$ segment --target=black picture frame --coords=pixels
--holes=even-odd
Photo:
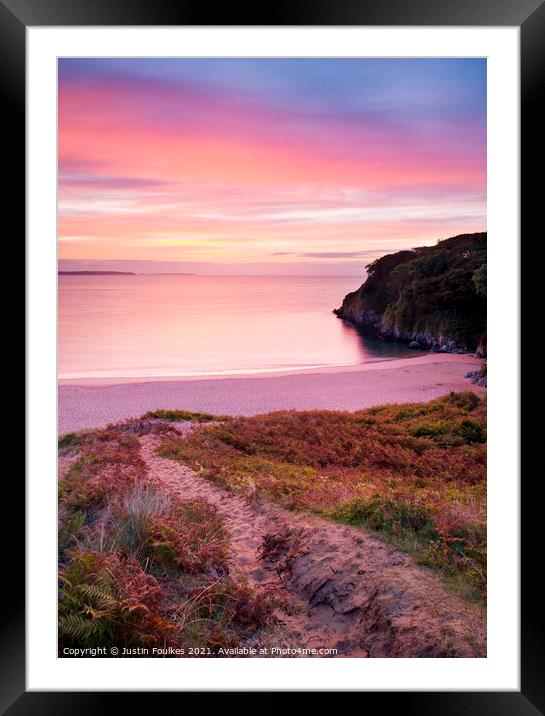
[[[9,173],[5,210],[12,220],[12,236],[23,246],[25,195],[25,33],[27,26],[128,25],[333,25],[520,26],[521,43],[521,237],[540,227],[537,214],[543,203],[542,169],[539,148],[545,117],[542,109],[545,68],[545,2],[541,0],[411,0],[334,0],[295,0],[258,7],[226,5],[213,7],[173,0],[0,0],[0,84],[3,108],[5,174]],[[542,591],[537,584],[541,571],[533,547],[542,543],[541,502],[535,498],[531,479],[539,480],[539,472],[533,470],[522,485],[521,620],[521,692],[362,692],[362,708],[398,709],[404,713],[454,715],[488,714],[529,716],[545,712],[545,636],[540,618],[542,611]],[[3,563],[5,582],[3,592],[0,708],[12,716],[23,714],[92,714],[106,708],[132,708],[138,713],[160,708],[169,713],[182,707],[178,693],[160,693],[178,699],[177,706],[157,706],[157,693],[67,692],[25,692],[24,534],[21,527],[5,536]],[[4,503],[23,526],[24,484],[14,473],[8,482],[7,473],[4,485]],[[526,281],[522,301],[529,301],[530,282]],[[531,427],[525,422],[528,445],[532,440]],[[126,701],[137,697],[134,706]]]

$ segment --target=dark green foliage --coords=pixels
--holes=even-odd
[[[211,414],[172,409],[170,410],[157,410],[147,412],[143,417],[143,419],[158,419],[170,421],[186,421],[202,423],[217,420],[222,420],[229,419],[225,416],[215,416]]]
[[[477,294],[486,298],[487,292],[487,265],[488,264],[484,263],[474,272],[472,278]]]
[[[478,396],[473,391],[466,391],[462,392],[451,392],[446,399],[453,405],[461,409],[469,412],[474,410],[481,402]]]
[[[356,499],[343,504],[332,511],[329,515],[335,519],[355,526],[364,527],[389,534],[394,534],[406,532],[422,540],[438,539],[439,534],[432,517],[424,507],[416,505],[411,505],[401,500],[395,500],[376,494],[368,501]]]
[[[71,511],[60,509],[59,514],[58,544],[59,554],[63,557],[67,548],[73,545],[81,536],[86,523],[86,514],[80,510]]]
[[[398,282],[391,279],[392,273],[398,266],[414,257],[414,251],[401,251],[394,254],[389,254],[378,259],[367,266],[368,278],[365,284],[358,290],[346,296],[343,307],[359,300],[365,294],[365,303],[364,310],[370,310],[379,313],[383,313],[387,306],[396,299],[399,289]]]
[[[486,440],[482,427],[476,422],[470,419],[464,419],[461,423],[457,430],[460,436],[468,443],[484,443]]]
[[[384,256],[367,266],[368,278],[358,291],[348,294],[343,303],[342,314],[353,318],[365,311],[371,311],[382,316],[385,326],[406,334],[419,332],[448,337],[471,350],[475,349],[485,334],[486,316],[486,232],[456,236],[439,242],[435,246],[418,248]]]
[[[84,439],[84,434],[80,433],[75,433],[71,432],[61,436],[58,440],[58,446],[59,450],[63,451],[67,451],[71,449],[74,449],[80,446]]]

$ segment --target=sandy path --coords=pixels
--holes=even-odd
[[[466,372],[481,364],[472,355],[426,354],[419,357],[379,362],[344,368],[267,376],[167,380],[140,382],[123,382],[113,385],[76,385],[64,383],[59,386],[59,434],[95,427],[140,416],[148,410],[177,408],[218,414],[251,415],[285,409],[314,409],[354,410],[384,403],[395,403],[427,401],[452,391],[479,390],[463,377]]]
[[[152,478],[184,499],[203,498],[217,507],[231,535],[233,568],[241,570],[258,590],[272,581],[283,583],[295,608],[282,614],[276,645],[315,648],[336,648],[343,657],[417,657],[450,656],[473,657],[486,655],[486,622],[478,609],[445,591],[439,579],[428,570],[416,566],[409,556],[359,530],[330,523],[307,514],[290,512],[271,504],[252,501],[224,490],[194,473],[190,468],[155,454],[158,437],[150,434],[141,438],[141,448]],[[259,549],[266,534],[273,559],[263,560]],[[290,530],[293,537],[286,543],[285,537]]]

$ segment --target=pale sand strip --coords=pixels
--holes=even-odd
[[[395,403],[427,401],[451,391],[472,390],[483,392],[463,376],[481,363],[471,355],[427,354],[411,358],[377,362],[355,366],[327,369],[311,369],[295,373],[265,374],[246,376],[187,378],[123,382],[80,385],[64,383],[59,386],[59,434],[84,428],[95,427],[141,415],[149,410],[161,408],[168,409],[176,408],[217,414],[250,415],[285,409],[316,409],[355,410],[383,403]]]

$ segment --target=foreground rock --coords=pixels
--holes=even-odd
[[[467,372],[465,375],[466,378],[470,379],[471,383],[480,387],[487,388],[487,378],[486,363],[480,369],[472,371]]]

